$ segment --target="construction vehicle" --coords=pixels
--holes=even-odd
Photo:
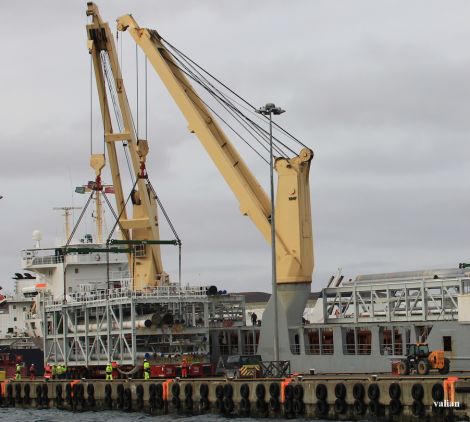
[[[417,343],[409,346],[406,358],[402,360],[398,363],[398,371],[399,375],[407,375],[414,372],[418,373],[420,375],[427,375],[431,369],[438,370],[440,374],[448,374],[450,367],[450,359],[444,358],[444,350],[430,351],[427,343]]]

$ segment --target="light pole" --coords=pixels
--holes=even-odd
[[[275,235],[276,231],[275,228],[274,181],[273,174],[274,166],[273,147],[272,124],[272,115],[280,115],[286,111],[272,103],[267,103],[266,105],[258,109],[256,112],[265,116],[269,116],[269,133],[270,155],[270,185],[271,207],[271,235],[272,269],[272,297],[274,305],[274,361],[279,361],[279,347],[278,324],[278,310],[276,264],[276,239]]]

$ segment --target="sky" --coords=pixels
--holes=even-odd
[[[463,1],[367,1],[311,0],[283,1],[160,0],[134,1],[99,1],[101,15],[115,28],[115,18],[130,12],[141,26],[152,28],[255,105],[274,102],[288,111],[276,120],[314,151],[310,178],[315,257],[312,291],[318,291],[339,268],[348,279],[358,274],[451,267],[470,260],[469,235],[470,113],[470,3]],[[89,165],[91,120],[94,153],[102,150],[100,118],[94,79],[91,86],[90,58],[86,48],[86,1],[12,1],[2,5],[1,47],[0,158],[0,266],[1,286],[10,287],[12,274],[20,269],[20,250],[33,246],[32,230],[42,231],[42,247],[51,246],[63,235],[63,219],[53,206],[83,206],[86,198],[73,192],[74,188],[93,178]],[[147,119],[149,146],[148,173],[183,242],[183,283],[214,284],[229,291],[270,291],[270,249],[254,225],[239,212],[238,202],[194,135],[156,76],[149,69]],[[131,105],[136,112],[136,74],[135,45],[128,34],[122,35],[122,67]],[[251,170],[267,190],[270,170],[257,156],[234,140]],[[177,256],[174,247],[163,248],[164,266],[175,281],[177,273]],[[92,232],[90,213],[78,233]],[[171,236],[162,221],[162,238]],[[144,119],[141,91],[139,121]],[[143,56],[139,56],[141,89]]]

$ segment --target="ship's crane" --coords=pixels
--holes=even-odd
[[[117,206],[117,213],[123,239],[131,245],[142,245],[141,253],[129,258],[129,267],[133,277],[133,288],[137,290],[168,283],[168,275],[164,272],[160,252],[160,240],[156,196],[148,179],[146,169],[146,158],[148,151],[148,140],[138,138],[133,125],[131,112],[118,60],[113,36],[108,24],[103,21],[96,5],[88,2],[87,15],[92,17],[92,21],[87,26],[88,48],[92,58],[101,112],[109,163]],[[126,206],[116,148],[116,143],[122,143],[129,153],[131,169],[135,182],[130,196],[133,206],[132,216],[127,215]],[[100,162],[101,169],[104,164],[102,154],[92,154],[92,161]]]
[[[271,243],[271,201],[211,113],[209,109],[196,92],[157,31],[140,27],[131,15],[125,15],[117,20],[117,28],[121,31],[128,31],[144,53],[164,84],[187,121],[191,132],[196,134],[212,160],[239,201],[241,213],[250,218],[266,240]],[[289,332],[288,327],[300,324],[303,312],[310,290],[314,265],[310,199],[309,178],[309,171],[313,153],[309,148],[303,148],[299,154],[293,158],[278,158],[275,162],[275,169],[278,175],[275,212],[276,230],[276,257],[278,294],[280,310],[279,322],[280,352],[285,354],[290,353],[289,338],[295,335]],[[259,350],[267,357],[272,354],[272,321],[274,317],[272,300],[263,314],[263,323]]]
[[[119,31],[129,31],[136,43],[140,46],[188,122],[190,131],[196,134],[227,183],[239,201],[241,212],[250,218],[267,241],[271,242],[271,226],[270,222],[271,206],[270,199],[260,185],[209,110],[194,90],[186,75],[182,72],[156,31],[140,27],[130,14],[117,19]],[[309,170],[313,152],[305,147],[298,156],[290,159],[280,158],[276,160],[275,167],[278,174],[278,187],[276,199],[276,227],[278,283],[310,283],[313,270],[313,251],[309,181]]]

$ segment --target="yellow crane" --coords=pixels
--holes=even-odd
[[[188,122],[190,131],[196,134],[212,160],[239,201],[241,212],[249,217],[267,241],[271,243],[271,227],[270,223],[271,205],[269,197],[260,185],[209,110],[194,90],[186,76],[179,68],[161,40],[157,31],[140,27],[130,14],[117,19],[119,31],[128,30],[136,42],[145,54]],[[281,158],[276,160],[275,169],[278,174],[278,186],[276,198],[276,230],[278,283],[311,283],[313,268],[313,251],[309,180],[309,170],[313,152],[305,147],[296,157],[289,159]]]
[[[271,244],[271,201],[247,166],[206,105],[197,94],[185,74],[175,62],[171,53],[156,30],[141,28],[130,14],[117,18],[117,27],[119,31],[129,31],[135,42],[139,45],[187,121],[190,132],[195,133],[238,200],[241,212],[249,217],[267,241]],[[303,148],[295,158],[277,158],[274,166],[278,176],[275,209],[276,233],[276,256],[279,314],[279,338],[283,340],[279,350],[285,354],[290,353],[289,344],[295,334],[290,332],[287,327],[300,324],[310,289],[314,264],[309,179],[310,164],[314,153],[308,148]],[[264,313],[259,352],[266,356],[272,355],[272,333],[273,305],[271,301]]]
[[[91,22],[86,26],[88,39],[88,49],[92,58],[104,130],[104,136],[117,206],[117,211],[123,239],[131,246],[139,245],[139,252],[129,256],[129,266],[133,279],[133,289],[140,290],[168,283],[168,275],[164,272],[161,259],[160,248],[159,222],[155,195],[147,177],[146,168],[146,157],[148,153],[148,143],[146,139],[138,139],[132,120],[131,112],[118,60],[113,36],[108,24],[102,20],[98,8],[91,1],[87,6],[87,16],[91,16]],[[124,195],[116,147],[119,142],[123,143],[129,154],[130,163],[135,181],[130,197],[133,209],[132,216],[127,215],[126,200]],[[94,153],[90,160],[98,178],[104,165],[104,155]]]

